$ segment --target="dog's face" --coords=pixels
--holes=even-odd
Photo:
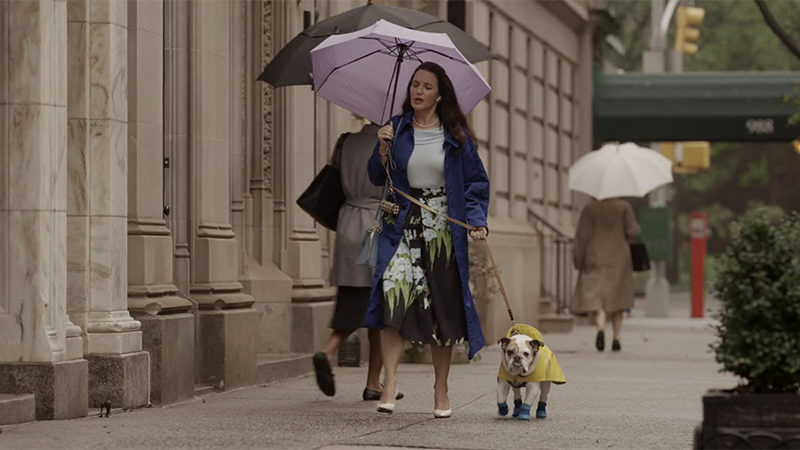
[[[510,338],[504,337],[498,342],[501,346],[503,354],[502,360],[505,368],[508,373],[513,376],[521,375],[526,376],[530,374],[535,368],[538,362],[539,352],[542,343],[527,336],[519,334],[515,335]]]

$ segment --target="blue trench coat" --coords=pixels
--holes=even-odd
[[[460,148],[458,142],[445,130],[445,183],[449,216],[477,227],[487,227],[488,206],[490,193],[488,177],[475,147],[469,139],[456,155],[455,150]],[[376,329],[383,328],[383,298],[381,278],[398,247],[402,236],[402,230],[411,202],[396,194],[397,203],[402,207],[394,225],[383,223],[383,230],[379,238],[378,257],[368,309],[364,324],[365,328]],[[448,222],[451,230],[457,264],[461,279],[465,314],[467,322],[470,360],[486,344],[472,295],[469,288],[469,263],[467,230],[461,226]],[[405,114],[399,131],[397,126],[401,116],[392,118],[395,130],[395,145],[393,158],[397,166],[390,171],[394,187],[410,194],[410,186],[405,169],[415,146],[412,119],[413,111]],[[385,168],[381,165],[378,142],[368,163],[369,178],[374,185],[383,186],[386,180]]]

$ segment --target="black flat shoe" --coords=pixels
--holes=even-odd
[[[362,394],[363,401],[376,401],[380,400],[382,392],[378,391],[367,388],[365,388]],[[400,400],[400,399],[404,398],[404,394],[401,392],[397,392],[396,396],[396,400]]]
[[[621,350],[621,346],[620,341],[615,339],[612,344],[612,351],[617,352],[618,352]]]
[[[323,393],[328,396],[335,396],[335,384],[331,366],[327,357],[324,353],[320,352],[313,355],[313,362],[316,375],[316,379],[318,386]]]
[[[595,346],[598,351],[603,352],[605,347],[605,338],[604,331],[598,331],[597,334]]]

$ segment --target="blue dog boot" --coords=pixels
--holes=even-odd
[[[519,415],[521,411],[522,405],[522,400],[516,400],[515,398],[514,403],[514,410],[512,416],[512,417],[517,418]]]
[[[535,417],[538,419],[542,419],[546,418],[546,405],[548,405],[544,402],[538,402],[537,408],[536,410]]]
[[[499,416],[504,416],[508,415],[509,411],[508,404],[505,402],[501,403],[498,403],[498,410]]]
[[[523,404],[520,411],[518,418],[519,420],[523,420],[527,421],[531,420],[531,405],[525,404]]]

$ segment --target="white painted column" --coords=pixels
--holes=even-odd
[[[67,244],[67,80],[67,13],[65,0],[14,0],[0,2],[0,393],[36,393],[36,419],[59,419],[85,416],[87,411],[87,362],[81,358],[79,330],[67,318],[66,284]]]

